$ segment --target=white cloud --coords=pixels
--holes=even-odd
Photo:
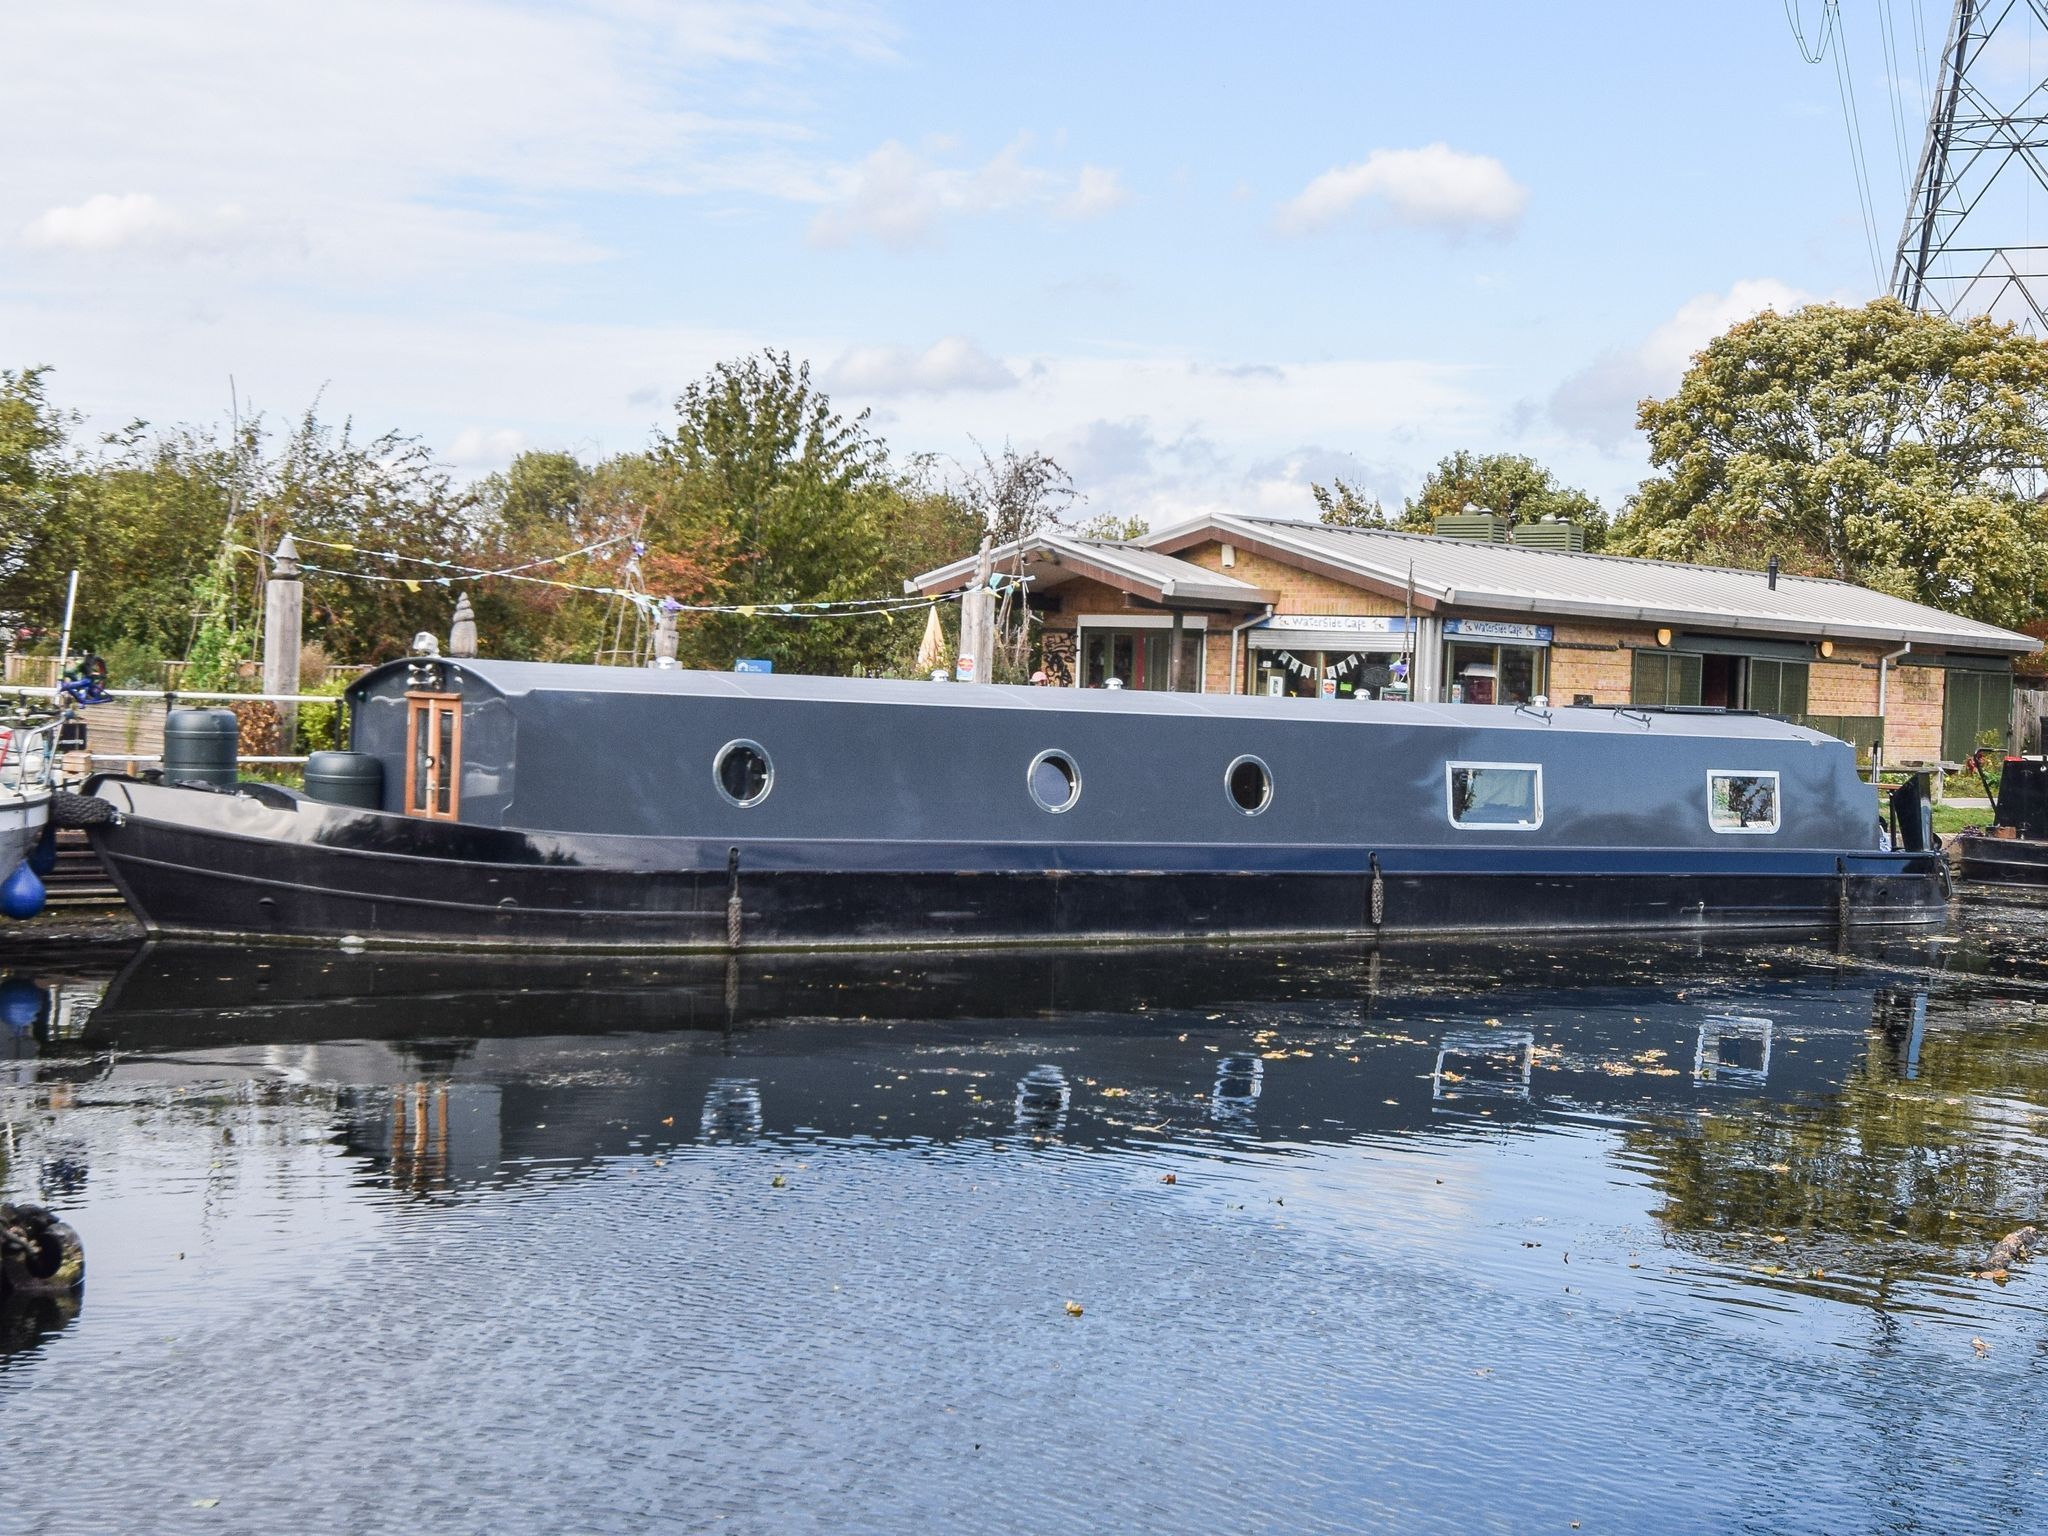
[[[853,394],[884,397],[918,393],[985,392],[1011,388],[1019,382],[1016,372],[962,335],[943,338],[921,353],[905,347],[877,346],[854,348],[844,353],[831,365],[827,376],[833,388]]]
[[[828,247],[847,246],[867,238],[898,252],[936,243],[944,219],[1032,210],[1072,219],[1095,217],[1120,205],[1129,195],[1115,171],[1090,164],[1071,174],[1034,166],[1025,159],[1030,136],[1021,135],[980,166],[949,164],[942,158],[954,148],[948,141],[932,142],[923,153],[895,140],[887,141],[857,165],[838,173],[809,229],[812,244]]]
[[[338,278],[359,303],[363,279],[409,283],[423,271],[473,274],[505,266],[584,260],[597,252],[566,211],[606,194],[756,193],[817,199],[824,185],[796,153],[810,133],[797,93],[762,89],[763,72],[785,83],[797,63],[823,55],[873,57],[887,48],[884,32],[857,0],[693,0],[689,5],[611,0],[541,7],[501,0],[355,0],[346,7],[301,0],[240,0],[100,0],[92,6],[0,6],[0,56],[9,62],[8,111],[40,128],[37,153],[0,156],[0,208],[21,210],[0,232],[32,253],[81,250],[133,256],[175,245],[224,251],[249,271],[274,258],[293,280]],[[266,237],[264,251],[216,236],[223,208],[241,208]],[[64,269],[28,262],[11,279],[60,282]]]
[[[1057,210],[1060,217],[1076,221],[1094,218],[1115,210],[1130,201],[1130,190],[1115,169],[1093,165],[1082,165],[1072,190],[1060,203]]]
[[[1643,399],[1673,391],[1696,352],[1733,324],[1768,309],[1786,313],[1814,300],[1816,296],[1769,278],[1740,280],[1725,292],[1697,294],[1634,346],[1606,351],[1558,385],[1549,402],[1549,415],[1565,431],[1606,448],[1620,448],[1635,437],[1637,404]]]
[[[482,473],[502,468],[527,447],[525,436],[516,429],[507,428],[487,429],[471,427],[457,433],[448,447],[446,459],[450,466],[461,470]]]
[[[1529,195],[1497,158],[1455,150],[1441,142],[1414,149],[1376,149],[1362,162],[1325,171],[1279,210],[1278,224],[1283,233],[1304,234],[1321,228],[1362,202],[1372,205],[1395,223],[1434,230],[1455,237],[1477,234],[1501,236],[1514,230],[1526,206]]]
[[[101,254],[126,247],[168,248],[199,248],[215,244],[245,222],[241,210],[231,204],[219,206],[202,215],[182,213],[152,194],[133,192],[121,195],[99,193],[73,205],[50,208],[21,229],[22,241],[33,248]]]

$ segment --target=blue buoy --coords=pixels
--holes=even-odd
[[[20,921],[38,916],[45,904],[45,888],[27,861],[23,861],[0,887],[0,914]]]
[[[48,877],[54,869],[57,857],[56,838],[57,824],[53,821],[46,821],[40,837],[28,858],[29,866],[38,877]]]
[[[18,1035],[28,1035],[42,1019],[48,1004],[48,995],[42,987],[25,977],[9,976],[0,980],[0,1026]]]

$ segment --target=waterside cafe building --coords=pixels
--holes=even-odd
[[[1042,668],[1057,685],[1267,694],[1338,702],[1385,697],[1498,704],[1716,706],[1779,714],[1850,740],[1890,764],[1959,762],[1980,745],[2006,746],[2015,659],[2041,650],[2039,640],[1845,582],[1582,553],[1567,525],[1530,524],[1512,530],[1488,516],[1455,520],[1475,536],[1422,535],[1256,516],[1217,515],[1125,543],[1049,532],[995,551],[995,570],[1025,575]],[[955,592],[974,579],[972,559],[914,577],[907,590],[935,596]]]

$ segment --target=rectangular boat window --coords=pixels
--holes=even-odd
[[[1541,766],[1532,764],[1505,764],[1456,762],[1447,764],[1448,813],[1454,827],[1530,830],[1540,826],[1543,818]]]
[[[1780,825],[1779,776],[1776,771],[1717,771],[1708,773],[1708,805],[1710,825],[1714,831],[1724,833],[1768,833],[1777,831]]]

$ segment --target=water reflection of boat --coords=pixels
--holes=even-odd
[[[1707,1019],[1767,1015],[1809,1038],[1806,1050],[1746,1084],[1774,1094],[1825,1091],[1860,1054],[1883,988],[1864,973],[1758,973],[1669,946],[1573,951],[1495,946],[1404,951],[1000,952],[955,955],[938,971],[879,957],[780,957],[760,970],[711,959],[604,963],[475,954],[332,953],[160,945],[138,951],[72,1037],[37,1035],[46,1073],[101,1059],[116,1073],[241,1071],[250,1047],[293,1082],[336,1082],[360,1131],[350,1138],[408,1187],[487,1176],[523,1159],[585,1161],[657,1140],[714,1142],[794,1135],[916,1137],[940,1142],[1021,1135],[1085,1144],[1122,1141],[1138,1123],[1196,1134],[1333,1140],[1421,1131],[1452,1105],[1533,1124],[1558,1108],[1690,1112],[1698,1044]]]
[[[1812,730],[1748,712],[1376,703],[1364,709],[1308,710],[1282,699],[635,670],[426,657],[376,668],[349,689],[352,749],[309,775],[314,797],[265,786],[98,778],[93,843],[112,877],[153,932],[279,938],[359,936],[372,943],[696,950],[1365,934],[1713,931],[1810,923],[1927,925],[1944,919],[1946,870],[1920,817],[1906,817],[1897,848],[1885,844],[1850,746]]]

